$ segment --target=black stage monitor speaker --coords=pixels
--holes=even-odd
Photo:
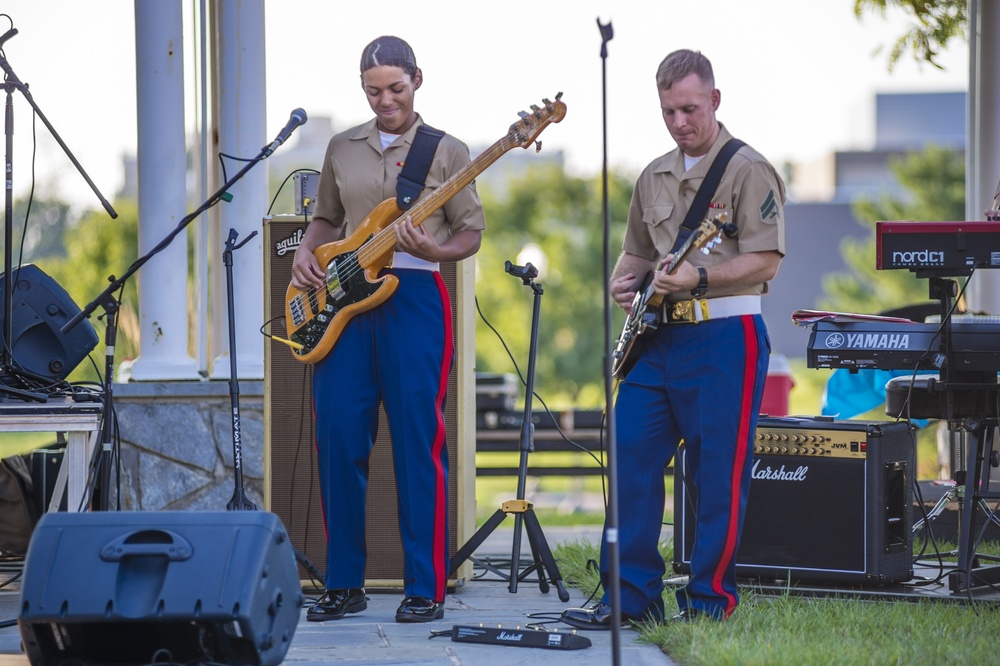
[[[751,487],[742,536],[737,553],[737,576],[748,578],[876,585],[912,579],[911,499],[914,452],[910,428],[905,422],[836,421],[819,417],[760,417],[756,433]],[[694,541],[694,489],[686,486],[683,446],[675,470],[674,571],[685,574],[690,573],[690,559]]]
[[[92,324],[85,319],[64,334],[60,332],[61,327],[81,311],[66,291],[53,279],[32,263],[12,270],[12,314],[10,350],[15,366],[33,374],[51,380],[63,380],[98,344],[98,336]],[[7,330],[3,319],[4,313],[0,310],[0,342]],[[0,271],[0,304],[3,298],[5,277]]]
[[[262,666],[282,663],[294,634],[303,602],[294,553],[288,534],[275,514],[259,511],[223,512],[141,512],[47,513],[38,523],[26,556],[18,621],[24,650],[32,665],[60,666],[183,663],[233,664]]]

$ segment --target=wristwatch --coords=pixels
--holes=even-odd
[[[703,296],[707,293],[708,285],[707,270],[703,267],[699,266],[697,268],[699,275],[699,281],[697,286],[691,291],[691,295],[696,298],[699,298]]]

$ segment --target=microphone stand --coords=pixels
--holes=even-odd
[[[47,401],[47,395],[6,386],[2,380],[6,377],[18,375],[20,370],[15,369],[12,356],[13,340],[13,282],[12,278],[13,212],[12,195],[13,165],[13,91],[19,90],[81,175],[97,196],[113,220],[118,214],[103,196],[34,100],[28,89],[28,85],[21,82],[0,48],[0,67],[5,73],[4,87],[6,94],[5,117],[5,160],[6,178],[5,199],[3,308],[2,315],[3,329],[0,334],[3,343],[0,347],[0,393],[27,400],[32,400],[43,403]],[[13,37],[18,31],[12,30],[7,38]]]
[[[71,330],[85,318],[89,318],[99,305],[106,312],[106,363],[104,381],[104,397],[102,421],[102,446],[94,451],[94,475],[100,472],[102,481],[93,494],[92,510],[108,510],[107,487],[112,459],[111,431],[113,410],[112,392],[114,372],[114,348],[117,331],[117,313],[120,306],[113,293],[122,289],[126,281],[150,259],[168,246],[179,233],[184,230],[191,221],[222,200],[232,199],[227,190],[274,150],[276,142],[266,146],[239,171],[194,211],[185,216],[171,232],[146,254],[136,260],[119,279],[111,274],[108,287],[61,328],[60,332],[64,334]]]
[[[469,559],[509,582],[508,589],[510,593],[517,593],[518,582],[534,571],[538,570],[538,582],[540,591],[547,594],[549,587],[545,574],[549,575],[561,601],[566,602],[570,597],[531,503],[525,499],[528,454],[534,450],[533,436],[534,426],[531,420],[540,302],[543,291],[542,285],[533,280],[538,274],[537,269],[529,263],[522,267],[507,261],[504,268],[507,273],[522,280],[523,284],[530,287],[534,296],[528,360],[526,375],[526,397],[520,434],[520,456],[516,499],[505,502],[451,559],[449,572],[454,574],[462,563]],[[504,520],[508,514],[514,514],[514,526],[510,574],[506,574],[490,564],[474,557],[473,553]],[[527,535],[534,562],[519,574],[522,526]]]
[[[227,506],[227,510],[257,510],[258,506],[246,496],[243,485],[239,396],[239,385],[237,377],[235,317],[233,273],[233,252],[239,249],[257,235],[256,229],[240,243],[236,244],[238,232],[231,227],[223,254],[223,259],[226,270],[227,286],[230,370],[229,384],[231,397],[235,483],[233,496]]]
[[[612,643],[612,663],[617,666],[621,663],[621,646],[620,551],[618,539],[618,502],[616,425],[613,401],[614,391],[611,372],[611,358],[613,348],[612,315],[610,291],[611,267],[610,240],[610,220],[608,190],[607,130],[607,76],[606,72],[607,44],[613,37],[613,28],[611,22],[602,25],[598,17],[597,23],[602,39],[600,55],[602,60],[602,140],[603,152],[602,185],[604,280],[604,313],[605,335],[604,371],[608,452],[608,502],[605,525],[605,541],[608,551],[608,563],[609,599],[612,612],[611,621]]]

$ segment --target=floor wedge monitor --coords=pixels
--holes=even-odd
[[[191,512],[139,512],[47,513],[38,523],[26,556],[18,622],[24,651],[32,665],[63,666],[174,663],[203,663],[266,666],[282,663],[296,629],[304,599],[297,572],[295,556],[287,531],[275,514],[261,511]]]

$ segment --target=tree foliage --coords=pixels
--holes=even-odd
[[[121,275],[138,257],[138,208],[133,200],[116,201],[114,205],[119,214],[118,219],[110,220],[104,211],[91,211],[84,214],[77,223],[65,229],[61,238],[65,251],[64,256],[51,256],[39,262],[40,267],[61,285],[82,309],[105,290],[110,275]],[[123,292],[113,294],[120,303],[117,338],[115,348],[118,359],[134,357],[138,352],[139,344],[137,287],[134,278],[126,282]],[[86,379],[96,381],[100,378],[93,365],[98,366],[103,374],[105,325],[104,310],[98,307],[89,320],[98,333],[99,343],[91,355],[96,364],[84,363],[70,376],[70,380]]]
[[[819,307],[835,310],[874,313],[929,301],[928,281],[916,278],[912,272],[900,270],[876,271],[876,247],[875,222],[880,220],[945,221],[965,219],[965,166],[963,153],[936,147],[930,148],[890,161],[890,169],[909,196],[905,200],[885,196],[879,199],[861,199],[853,205],[855,217],[872,232],[865,239],[847,238],[841,242],[841,253],[850,271],[827,275],[823,282],[824,295]]]
[[[890,48],[888,67],[890,72],[906,52],[911,51],[915,60],[926,62],[940,69],[941,65],[935,60],[951,39],[957,37],[965,39],[965,31],[968,21],[968,0],[855,0],[855,15],[860,18],[866,10],[884,16],[890,6],[898,7],[914,18],[916,22]]]
[[[476,371],[515,373],[514,362],[524,377],[528,365],[534,293],[522,280],[506,273],[505,262],[522,265],[528,260],[541,271],[534,281],[541,289],[535,369],[535,390],[551,408],[603,406],[603,358],[605,351],[604,227],[601,179],[572,177],[559,167],[538,167],[509,182],[503,192],[494,192],[484,185],[480,190],[488,223],[482,247],[476,257],[476,299],[482,316],[476,324]],[[632,185],[630,178],[610,174],[608,192],[611,226],[609,243],[612,263],[620,251]],[[625,318],[619,307],[614,307],[612,338]],[[544,254],[544,263],[522,251],[531,244]]]

